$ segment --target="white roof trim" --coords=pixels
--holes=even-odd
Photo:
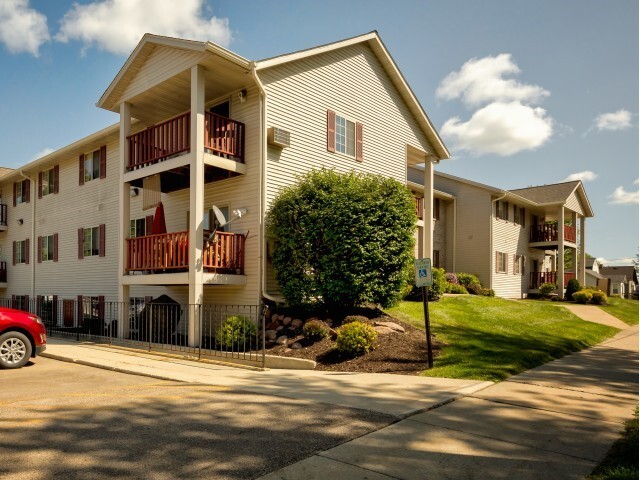
[[[434,189],[433,191],[434,197],[446,199],[454,199],[457,197],[451,194]],[[407,186],[413,190],[424,192],[424,186],[415,182],[407,181]]]

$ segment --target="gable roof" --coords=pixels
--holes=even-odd
[[[607,278],[597,272],[594,271],[590,269],[586,269],[585,272],[585,274],[593,277],[597,279],[600,279]]]
[[[625,275],[627,279],[637,281],[637,274],[636,270],[634,266],[604,266],[600,268],[600,273],[605,276],[612,278],[617,275]]]
[[[516,189],[511,189],[510,192],[541,205],[562,204],[566,203],[570,196],[575,192],[580,199],[585,210],[585,216],[590,217],[594,215],[584,189],[582,182],[579,180],[574,181]]]
[[[397,89],[435,150],[434,154],[440,159],[450,159],[450,153],[421,105],[402,74],[376,31],[372,32],[343,40],[295,52],[261,60],[256,62],[256,72],[265,69],[343,48],[362,43],[366,43],[372,50]]]

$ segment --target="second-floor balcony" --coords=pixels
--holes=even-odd
[[[154,274],[175,272],[188,270],[189,264],[188,231],[143,236],[127,239],[127,262],[126,271],[131,272],[141,272]],[[227,232],[216,232],[210,241],[203,240],[203,267],[206,272],[234,274],[244,275],[244,255],[245,235]]]
[[[127,170],[134,170],[169,159],[190,151],[190,132],[191,126],[190,111],[155,125],[127,137],[128,143],[129,158],[127,166]],[[243,123],[206,111],[205,118],[204,146],[205,151],[234,160],[240,163],[244,163],[245,128]]]
[[[532,225],[530,232],[530,242],[534,243],[537,242],[558,242],[558,227],[557,223],[547,223],[549,224]],[[572,243],[576,243],[576,228],[573,226],[564,225],[563,234],[564,232],[564,240]]]

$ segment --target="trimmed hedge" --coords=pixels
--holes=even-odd
[[[573,300],[580,304],[585,304],[587,303],[592,299],[593,295],[591,291],[587,290],[580,290],[582,291],[575,292],[572,296]]]
[[[340,352],[355,356],[362,355],[373,349],[377,336],[376,330],[371,326],[357,321],[353,321],[338,328],[337,330],[336,347]]]

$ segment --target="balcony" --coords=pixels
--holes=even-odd
[[[547,283],[557,284],[558,272],[530,272],[530,282],[529,289],[538,289],[542,284]],[[574,277],[573,272],[564,272],[564,285],[566,285],[568,281]]]
[[[424,204],[424,198],[422,197],[414,197],[416,209],[416,213],[419,220],[423,220]]]
[[[190,112],[187,112],[127,137],[129,156],[127,168],[130,171],[161,162],[184,153],[190,151]],[[204,140],[205,150],[216,155],[244,164],[245,127],[243,123],[206,111],[205,116],[205,136]]]
[[[188,231],[145,236],[127,239],[127,272],[141,272],[151,274],[169,273],[188,270],[189,265],[188,244]],[[244,252],[245,236],[240,234],[225,232],[216,232],[212,240],[203,242],[203,267],[206,272],[222,273],[244,275]]]
[[[550,223],[548,224],[532,225],[530,231],[530,243],[543,242],[558,242],[558,228],[557,223]],[[576,241],[576,227],[564,225],[564,240],[568,242],[575,243]]]

